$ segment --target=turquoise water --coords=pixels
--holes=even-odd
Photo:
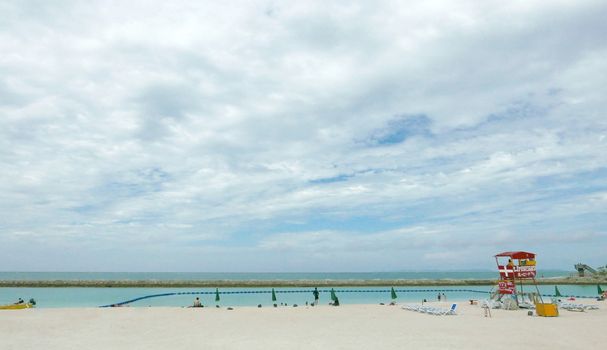
[[[0,288],[0,304],[5,304],[13,302],[20,297],[26,300],[33,297],[37,302],[39,307],[45,308],[64,307],[95,307],[103,305],[113,304],[148,295],[168,293],[187,293],[194,292],[203,294],[187,294],[167,296],[140,300],[128,305],[135,307],[162,306],[189,306],[197,295],[201,299],[204,306],[215,305],[215,289],[211,288],[14,288]],[[397,287],[398,302],[418,302],[423,299],[436,300],[437,290],[441,290],[447,297],[451,301],[486,298],[491,286],[459,286],[455,287],[417,286],[415,287]],[[219,306],[254,306],[260,304],[267,306],[271,306],[271,288],[221,288]],[[342,304],[373,304],[390,302],[390,287],[340,287],[334,288]],[[313,300],[312,288],[275,288],[278,304],[282,303],[303,305]],[[560,285],[559,290],[564,295],[571,295],[592,297],[596,295],[596,286]],[[325,305],[330,301],[328,288],[321,288],[320,302]],[[553,286],[539,286],[540,292],[544,294],[551,294],[555,291]]]
[[[189,292],[208,293],[206,294],[166,296],[141,300],[130,304],[134,307],[157,306],[184,306],[191,305],[195,297],[200,297],[203,304],[215,306],[215,288],[210,288],[0,288],[0,304],[10,302],[20,297],[24,299],[34,298],[40,307],[94,307],[102,305],[113,304],[147,295],[177,292],[185,293]],[[221,288],[219,306],[254,306],[260,304],[267,306],[272,305],[271,294],[271,288]],[[342,304],[373,304],[381,302],[390,302],[390,287],[375,287],[373,288],[334,288]],[[275,288],[278,304],[283,303],[305,305],[306,301],[313,301],[312,288]],[[409,288],[396,288],[399,301],[408,300],[421,300],[425,298],[431,300],[436,299],[436,292],[420,292],[416,290],[435,290],[437,287],[423,287]],[[445,292],[447,296],[456,299],[465,299],[476,293],[476,298],[480,298],[487,294],[477,293]],[[325,304],[330,301],[330,291],[324,288],[319,288],[321,303]],[[476,287],[480,291],[490,291],[489,287]]]
[[[491,271],[460,271],[458,272],[374,272],[352,273],[171,273],[95,272],[0,272],[0,280],[307,280],[335,280],[358,279],[372,280],[383,279],[496,279],[498,273]],[[128,305],[135,307],[160,306],[189,306],[197,295],[205,306],[215,306],[215,288],[80,288],[76,287],[62,288],[0,288],[0,305],[14,302],[18,297],[28,300],[33,297],[41,308],[68,307],[97,307],[103,305],[114,304],[148,295],[171,293],[198,293],[165,296],[140,300]],[[484,299],[492,287],[488,286],[459,286],[455,287],[418,286],[414,287],[397,287],[398,302],[417,302],[424,299],[436,300],[438,290],[446,294],[448,300]],[[220,293],[221,299],[218,305],[225,306],[271,306],[271,288],[221,288]],[[335,290],[342,304],[373,304],[390,302],[390,286],[384,287],[340,287]],[[313,300],[312,288],[275,288],[279,303],[303,305]],[[560,285],[559,289],[562,294],[593,297],[596,293],[596,286]],[[564,271],[541,271],[538,275],[548,277],[568,276],[572,272]],[[329,303],[329,289],[321,288],[321,304]],[[540,292],[544,294],[553,294],[554,286],[540,286]]]
[[[345,273],[212,273],[164,272],[0,272],[0,280],[320,280],[329,279],[333,280],[356,279],[372,280],[379,279],[491,279],[498,278],[498,271],[449,271],[445,272],[435,271],[427,271],[425,272],[367,272]],[[551,277],[569,276],[573,271],[561,271],[547,270],[538,272],[538,276]]]

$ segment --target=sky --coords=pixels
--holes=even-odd
[[[494,255],[502,251],[521,250],[537,253],[538,268],[572,270],[575,263],[607,265],[607,8],[605,1],[137,1],[56,1],[0,0],[0,271],[98,271],[321,272],[429,270],[494,270]]]

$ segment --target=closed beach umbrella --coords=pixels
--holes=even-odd
[[[274,288],[272,288],[272,301],[275,301],[273,302],[277,301],[277,300]]]
[[[601,289],[600,285],[597,285],[597,290],[599,295],[601,295],[605,292]]]
[[[220,300],[219,291],[218,293],[218,288],[216,288],[215,299],[216,302],[219,302]]]
[[[555,286],[555,297],[561,297],[562,295],[559,290],[557,286]]]
[[[330,297],[332,301],[335,301],[337,297],[336,296],[334,289],[332,288],[330,293]]]
[[[397,295],[393,287],[391,289],[391,299],[393,299],[393,300],[397,298]]]

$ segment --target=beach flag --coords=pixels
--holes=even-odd
[[[332,301],[335,301],[337,299],[334,289],[332,288],[330,293],[330,297]]]
[[[397,295],[393,287],[391,289],[391,299],[397,299]]]
[[[218,288],[216,288],[215,299],[216,302],[219,302],[220,300],[219,291],[218,293]]]
[[[597,290],[599,295],[601,295],[605,292],[601,289],[600,285],[597,284]]]
[[[277,301],[277,299],[274,288],[272,288],[272,300],[273,302]]]
[[[557,286],[555,286],[555,297],[562,297],[562,295],[559,290]]]

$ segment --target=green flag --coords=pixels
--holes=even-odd
[[[274,288],[272,288],[272,301],[275,301],[273,302],[277,301],[277,299]]]
[[[605,292],[601,289],[600,285],[597,284],[597,290],[599,295],[601,295]]]
[[[393,299],[393,300],[397,298],[397,295],[393,287],[391,289],[391,299]]]
[[[337,297],[336,296],[334,289],[332,288],[330,293],[330,297],[332,301],[335,301]]]
[[[219,291],[218,293],[218,288],[216,288],[215,299],[216,302],[219,302],[220,300]]]
[[[555,286],[555,297],[562,297],[562,295],[559,290],[557,286]]]

